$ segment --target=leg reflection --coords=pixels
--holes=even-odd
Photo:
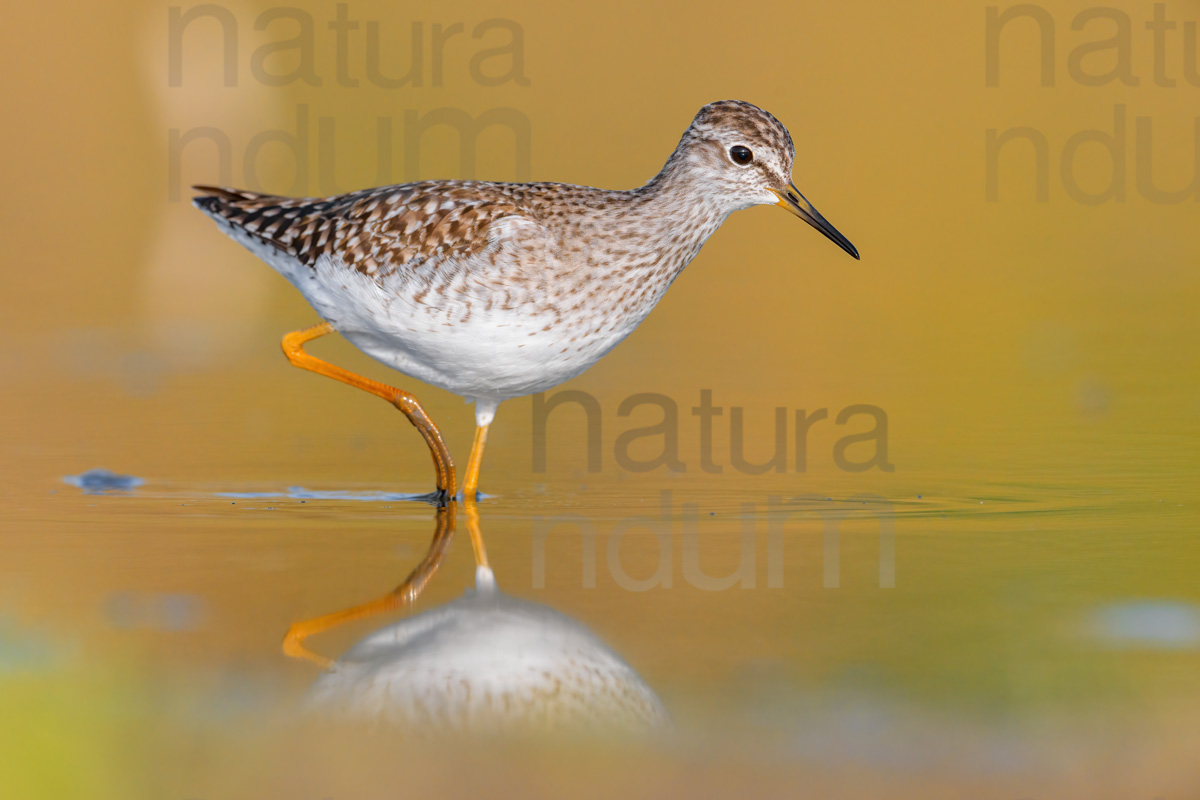
[[[293,624],[288,631],[282,643],[283,652],[290,657],[311,661],[325,668],[331,667],[334,661],[306,649],[304,643],[307,638],[347,623],[386,613],[411,605],[421,593],[442,562],[455,532],[455,505],[451,504],[437,509],[435,532],[425,557],[401,584],[383,596],[356,606]],[[482,556],[482,565],[486,567],[486,556],[478,529],[477,514],[473,524],[468,523],[477,560]]]

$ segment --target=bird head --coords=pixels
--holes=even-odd
[[[856,259],[860,257],[855,247],[823,217],[796,187],[791,178],[795,147],[789,131],[771,114],[749,103],[731,100],[713,102],[701,108],[685,133],[673,157],[681,161],[681,166],[713,191],[731,211],[763,204],[778,205],[811,225]]]

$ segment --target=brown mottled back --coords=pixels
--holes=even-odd
[[[321,255],[336,255],[348,266],[368,275],[380,277],[407,266],[415,266],[431,259],[464,258],[480,252],[489,245],[488,228],[502,218],[525,216],[512,191],[505,191],[505,185],[476,182],[438,181],[378,188],[327,198],[289,198],[221,187],[195,186],[210,196],[195,198],[196,205],[207,213],[291,255],[311,267]]]

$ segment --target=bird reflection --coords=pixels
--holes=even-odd
[[[384,596],[355,607],[294,624],[283,642],[284,653],[326,667],[308,693],[310,709],[337,719],[376,724],[419,735],[525,732],[644,733],[667,724],[667,715],[659,699],[634,670],[581,623],[549,607],[511,597],[499,589],[487,559],[475,504],[467,504],[464,512],[476,560],[475,587],[460,598],[373,632],[334,662],[305,648],[306,638],[351,621],[410,606],[436,572],[454,536],[457,510],[453,504],[437,509],[434,535],[425,558],[399,586]]]

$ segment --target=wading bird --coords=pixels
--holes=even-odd
[[[858,251],[797,190],[790,179],[795,148],[788,130],[772,115],[749,103],[725,100],[702,107],[659,174],[638,189],[612,190],[553,183],[521,184],[448,180],[403,184],[324,198],[288,198],[233,189],[198,186],[194,205],[216,220],[223,231],[276,269],[297,288],[326,322],[285,335],[282,346],[291,363],[378,395],[398,407],[421,432],[434,458],[439,501],[456,495],[455,465],[438,429],[412,394],[352,373],[304,352],[303,344],[336,330],[371,357],[409,376],[456,393],[475,404],[476,431],[463,486],[463,498],[475,499],[487,431],[502,400],[544,391],[582,373],[630,334],[658,303],[670,285],[732,211],[773,203],[800,217],[857,259]]]

